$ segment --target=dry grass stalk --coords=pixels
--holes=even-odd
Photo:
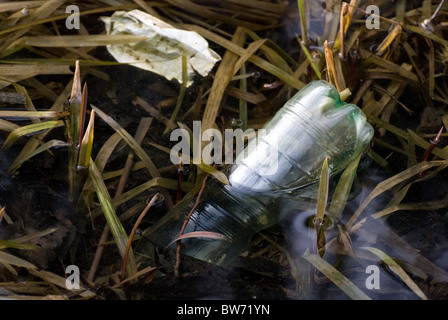
[[[338,92],[342,92],[344,90],[343,89],[339,81],[338,73],[337,72],[335,66],[335,61],[333,55],[332,49],[328,46],[328,41],[325,41],[324,46],[325,53],[325,57],[327,68],[327,73],[328,81],[332,84],[337,88]]]
[[[216,73],[209,97],[203,114],[201,126],[201,131],[203,132],[208,129],[213,127],[218,113],[225,90],[237,70],[235,70],[236,65],[239,56],[229,50],[225,53]],[[243,28],[237,28],[232,39],[233,43],[239,46],[243,45],[245,41],[245,34]]]

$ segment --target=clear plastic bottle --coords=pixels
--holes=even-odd
[[[367,147],[373,135],[373,130],[362,111],[356,105],[343,103],[335,87],[324,81],[315,81],[310,83],[289,100],[265,126],[266,134],[254,140],[246,147],[251,151],[246,154],[241,152],[229,174],[229,185],[225,185],[216,180],[211,180],[207,185],[201,197],[201,201],[191,217],[183,234],[198,231],[208,231],[224,235],[228,240],[195,237],[181,240],[184,246],[181,253],[219,265],[226,266],[236,259],[238,255],[244,251],[254,234],[277,223],[282,209],[282,199],[287,195],[301,196],[318,181],[324,159],[328,157],[329,171],[330,175],[341,170]],[[195,199],[182,201],[153,226],[144,232],[146,240],[140,242],[136,249],[137,254],[144,258],[151,258],[154,252],[154,245],[166,247],[176,239],[187,216],[194,204]]]

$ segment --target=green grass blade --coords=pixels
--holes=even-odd
[[[330,264],[319,256],[314,254],[302,256],[303,257],[337,286],[344,292],[352,299],[357,300],[370,300],[370,298],[361,290],[356,286],[347,278]]]
[[[90,34],[88,35],[69,35],[47,36],[43,36],[25,37],[25,45],[36,47],[91,47],[118,44],[136,43],[138,42],[147,40],[147,37],[129,34],[125,35],[99,35]]]
[[[102,119],[118,133],[126,142],[143,162],[153,178],[157,178],[161,176],[151,159],[148,155],[133,137],[113,119],[98,108],[92,105],[92,109],[96,112],[101,119]],[[170,195],[163,187],[160,191],[164,197],[166,202],[167,207],[170,208],[174,205]]]
[[[303,41],[304,39],[305,43],[308,43],[309,42],[307,30],[306,14],[305,5],[305,1],[303,0],[297,0],[300,18],[300,22],[302,34]]]
[[[408,129],[408,133],[411,138],[415,141],[415,144],[426,150],[427,150],[431,147],[431,143],[420,137],[419,135],[412,131]],[[443,159],[448,159],[448,153],[444,151],[437,147],[433,147],[431,151],[434,155],[438,156]]]
[[[8,174],[18,169],[24,162],[37,155],[54,147],[58,148],[59,147],[64,147],[69,146],[69,144],[63,141],[54,139],[47,142],[36,149],[30,153],[21,153],[15,160],[13,164],[8,170]]]
[[[144,163],[149,171],[153,178],[160,177],[160,175],[157,169],[148,155],[143,149],[127,131],[123,128],[113,119],[98,108],[92,105],[92,109],[96,112],[96,114],[118,133],[134,151]]]
[[[99,172],[102,173],[106,164],[112,153],[115,149],[118,144],[122,139],[118,133],[113,133],[103,145],[97,154],[95,159],[95,163],[97,167]],[[92,204],[93,200],[93,192],[92,183],[90,175],[87,178],[78,200],[77,206],[79,211],[85,214],[87,214],[89,210],[87,208]]]
[[[37,232],[16,238],[12,239],[14,241],[18,243],[22,243],[27,242],[32,240],[37,239],[44,236],[54,232],[58,229],[56,228],[50,228],[39,232]]]
[[[50,58],[46,59],[40,58],[24,58],[22,59],[19,58],[15,59],[0,60],[0,63],[5,64],[33,65],[64,65],[75,66],[75,61],[79,61],[81,67],[98,66],[110,66],[126,64],[127,63],[122,63],[114,61],[89,60],[56,58],[52,59]]]
[[[67,130],[68,141],[70,145],[68,167],[69,193],[69,200],[71,201],[75,200],[77,193],[78,195],[77,188],[78,186],[76,166],[79,153],[78,146],[80,140],[81,130],[80,124],[81,120],[82,98],[81,81],[79,61],[76,61],[75,70],[69,103],[69,109],[70,113]]]
[[[317,199],[317,204],[315,224],[317,244],[317,248],[320,255],[323,256],[324,252],[324,247],[326,242],[325,235],[325,231],[323,227],[324,223],[324,217],[326,210],[328,199],[329,178],[328,165],[328,158],[325,158],[323,163],[321,172],[319,185]]]
[[[25,250],[40,250],[43,248],[36,245],[23,243],[17,241],[11,240],[4,240],[0,239],[0,249],[11,248]]]
[[[411,32],[413,32],[419,34],[424,37],[426,37],[445,46],[448,46],[448,40],[438,35],[434,32],[428,32],[422,28],[418,26],[414,26],[409,24],[407,26],[406,24],[406,29]]]
[[[6,120],[0,119],[0,130],[2,131],[11,132],[20,127],[16,124]]]
[[[227,176],[222,172],[217,169],[211,165],[207,164],[201,160],[201,163],[197,164],[195,164],[198,168],[207,173],[211,174],[211,175],[222,183],[228,185],[229,183]],[[171,151],[172,150],[168,148],[154,143],[150,143],[151,145],[160,150],[170,155]],[[183,128],[189,131],[190,133],[190,137],[193,137],[194,140],[194,136],[191,132],[189,128],[179,123],[179,127]],[[189,163],[193,162],[192,158]]]
[[[292,75],[288,73],[258,56],[252,55],[248,60],[264,70],[270,73],[281,80],[295,88],[300,90],[306,85]],[[214,42],[235,53],[238,55],[244,55],[245,49],[226,39],[210,31],[200,27],[196,25],[187,25],[188,29],[196,32],[213,42]]]
[[[2,150],[4,150],[12,146],[20,137],[34,134],[39,133],[44,130],[52,129],[58,127],[64,126],[64,122],[60,120],[55,120],[53,121],[49,121],[32,124],[20,127],[12,131],[8,136],[3,145]]]
[[[35,269],[36,268],[34,265],[27,261],[17,257],[11,254],[1,251],[0,252],[0,263],[14,265],[19,267],[23,267],[31,269]]]
[[[18,157],[15,159],[11,165],[11,167],[17,167],[17,161],[25,157],[36,149],[41,143],[45,138],[50,131],[50,129],[41,133],[29,140],[20,152]],[[64,102],[70,93],[73,81],[71,80],[65,87],[58,97],[49,110],[62,111],[64,104]],[[13,129],[13,124],[0,119],[0,124],[6,126],[6,129]],[[9,169],[8,171],[10,172],[13,170]]]
[[[177,99],[175,108],[170,118],[170,122],[175,122],[178,113],[182,104],[184,96],[186,91],[188,79],[187,60],[186,52],[184,51],[182,55],[182,83],[180,87],[179,92]],[[164,131],[163,132],[164,135],[167,134],[170,129],[171,128],[167,125]]]
[[[289,63],[291,63],[296,69],[298,66],[297,62],[293,59],[276,44],[272,41],[267,39],[261,39],[254,31],[244,28],[245,33],[250,37],[255,40],[251,45],[255,45],[261,49],[269,61],[274,65],[285,71],[285,72],[292,73]],[[244,59],[246,60],[256,52],[249,54],[251,55]],[[257,44],[257,43],[261,42],[261,45]]]
[[[328,212],[329,216],[336,219],[340,219],[343,211],[346,205],[352,186],[356,173],[361,156],[360,155],[352,161],[347,167],[342,174],[339,180],[333,195],[332,200]]]
[[[327,205],[328,199],[329,176],[328,167],[328,158],[325,158],[324,163],[323,163],[321,172],[318,193],[317,206],[316,219],[317,221],[322,222],[324,218],[325,210]]]
[[[95,111],[92,111],[90,117],[88,125],[85,133],[80,145],[78,162],[78,166],[84,167],[88,167],[89,162],[91,157],[91,153],[93,145],[94,127]]]
[[[89,160],[89,172],[99,200],[100,204],[108,225],[114,238],[115,243],[122,258],[124,257],[128,239],[126,232],[117,216],[109,193],[99,171],[94,162],[95,161]],[[137,271],[135,259],[131,249],[128,254],[128,262],[126,266],[126,270],[127,276],[133,276]]]
[[[3,118],[25,118],[29,119],[50,118],[57,118],[64,117],[68,115],[68,112],[48,111],[19,111],[5,110],[1,110],[0,113],[0,117]]]
[[[177,190],[177,180],[164,178],[158,177],[160,178],[155,178],[148,181],[134,188],[123,193],[117,197],[115,197],[112,201],[113,206],[116,207],[137,196],[142,193],[151,188],[158,187],[171,190]],[[182,191],[188,191],[192,189],[192,184],[188,182],[182,182]],[[99,207],[91,211],[91,215],[93,218],[97,217],[100,213]]]
[[[241,99],[239,101],[239,117],[242,122],[242,124],[241,128],[244,132],[247,128],[248,117],[247,106],[247,102]],[[243,77],[240,81],[240,90],[247,92],[247,79]],[[243,64],[240,69],[240,74],[242,75],[246,74],[246,68],[244,64]]]
[[[421,173],[434,167],[445,168],[448,166],[448,160],[442,160],[438,161],[429,161],[420,163],[401,172],[383,181],[376,186],[364,201],[363,201],[347,223],[346,225],[347,229],[350,229],[361,214],[373,199],[382,194],[388,190],[412,177]]]
[[[428,299],[421,289],[417,285],[409,276],[400,266],[395,260],[388,255],[382,251],[376,248],[372,247],[363,247],[362,249],[369,251],[378,257],[391,268],[412,291],[423,300],[427,300]]]
[[[229,183],[227,176],[225,174],[214,167],[208,164],[206,164],[202,162],[201,164],[196,164],[196,166],[205,172],[209,173],[210,174],[221,182],[221,183],[226,184],[228,185]]]
[[[314,71],[319,79],[321,79],[321,73],[314,61],[314,60],[309,52],[308,48],[303,44],[303,42],[297,34],[296,37],[302,49],[302,50]]]

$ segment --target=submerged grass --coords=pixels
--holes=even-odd
[[[122,258],[127,257],[126,262],[126,274],[129,278],[137,272],[136,263],[131,250],[127,249],[128,243],[128,236],[117,216],[110,195],[98,169],[92,160],[89,163],[89,170],[92,181],[101,205],[102,210],[115,241],[115,243]]]
[[[304,255],[303,258],[308,261],[314,266],[336,285],[345,293],[352,299],[361,300],[372,300],[366,294],[355,285],[332,265],[318,255]]]
[[[214,5],[199,1],[167,0],[158,2],[124,1],[79,1],[82,28],[68,32],[64,24],[67,14],[63,0],[0,3],[0,89],[6,93],[17,93],[14,101],[11,95],[0,96],[0,128],[5,134],[2,151],[15,147],[20,151],[9,166],[8,173],[20,175],[25,164],[59,154],[68,147],[68,198],[94,229],[110,229],[118,255],[127,263],[110,264],[117,273],[125,265],[128,285],[143,275],[153,277],[153,266],[139,271],[132,250],[132,239],[140,218],[134,225],[130,217],[148,209],[143,198],[159,193],[168,209],[174,205],[171,198],[174,191],[189,199],[199,191],[206,173],[228,184],[221,167],[202,163],[191,166],[189,176],[169,175],[154,163],[167,162],[170,150],[162,134],[178,127],[188,130],[191,120],[202,120],[202,129],[230,127],[229,117],[240,119],[242,129],[261,127],[292,94],[314,79],[325,79],[335,84],[340,92],[346,89],[354,94],[346,99],[361,106],[377,132],[372,149],[365,156],[373,162],[372,167],[389,173],[371,189],[364,185],[359,203],[354,208],[350,199],[363,159],[358,157],[341,174],[334,192],[328,197],[328,176],[323,166],[316,219],[318,227],[327,215],[336,222],[336,229],[316,229],[318,254],[289,252],[263,233],[266,248],[249,247],[249,257],[254,253],[279,266],[288,266],[297,283],[297,290],[288,297],[307,297],[320,286],[318,275],[322,275],[352,299],[370,299],[370,292],[355,283],[341,261],[355,263],[355,269],[361,269],[367,264],[385,265],[420,299],[448,297],[447,290],[434,292],[423,282],[417,281],[415,275],[445,279],[447,275],[391,230],[386,235],[394,241],[385,244],[370,228],[373,220],[379,222],[378,234],[386,229],[385,218],[412,211],[423,213],[447,207],[446,198],[422,202],[408,201],[417,186],[445,174],[448,158],[446,143],[447,116],[442,113],[448,102],[446,91],[447,65],[446,15],[448,4],[440,5],[427,1],[398,1],[392,5],[386,1],[375,1],[381,10],[379,29],[366,29],[364,9],[369,1],[325,1],[325,9],[320,1],[277,2],[256,0],[228,1]],[[81,79],[89,77],[99,81],[114,81],[100,68],[120,65],[99,54],[108,44],[139,43],[141,36],[107,36],[98,31],[96,16],[135,8],[149,12],[188,30],[200,33],[223,58],[209,78],[196,78],[196,87],[176,86],[174,109],[154,105],[147,97],[137,96],[134,105],[152,117],[142,135],[133,137],[124,125],[95,101],[87,104],[87,90],[82,94]],[[58,287],[58,297],[63,298],[74,297],[65,288],[65,281],[54,272],[38,270],[36,265],[6,250],[35,249],[32,237],[12,237],[0,240],[0,261],[6,271],[0,274],[3,283],[17,276],[19,268],[27,268],[34,277]],[[97,288],[101,282],[92,270],[77,298],[95,297],[86,287]],[[107,277],[116,283],[109,287],[121,298],[126,297],[112,271]],[[1,208],[3,225],[11,225],[20,219],[9,215],[7,208]],[[105,139],[94,125],[103,122],[114,132]],[[401,117],[418,117],[419,126],[396,121]],[[124,151],[130,149],[125,166],[117,165],[116,160]],[[44,298],[41,288],[34,287],[28,298]],[[188,233],[178,238],[195,236],[218,237],[222,235],[203,233]],[[11,296],[18,296],[23,288],[9,286]],[[52,227],[33,235],[43,239]],[[387,203],[377,208],[376,203],[387,195]],[[419,103],[411,102],[407,95],[418,95]],[[109,239],[105,231],[98,247]],[[51,177],[45,166],[37,169]],[[361,245],[354,238],[369,238]],[[418,270],[410,268],[412,256]],[[89,91],[99,90],[90,82]],[[428,137],[437,137],[437,146]],[[184,61],[183,74],[186,78],[186,65]],[[423,116],[427,108],[431,116]],[[70,67],[75,67],[74,79]],[[126,208],[126,214],[117,214]],[[112,96],[110,89],[105,95]]]

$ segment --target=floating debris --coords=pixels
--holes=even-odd
[[[146,36],[148,40],[135,43],[112,45],[108,45],[107,48],[111,55],[118,61],[124,63],[128,63],[139,68],[156,73],[165,77],[169,80],[176,79],[182,84],[182,56],[185,52],[187,56],[188,86],[192,84],[195,71],[206,77],[217,61],[221,59],[219,55],[208,47],[208,43],[205,39],[195,32],[178,29],[167,23],[157,18],[139,10],[133,10],[129,12],[117,11],[110,17],[101,17],[106,26],[107,35],[131,35]]]

